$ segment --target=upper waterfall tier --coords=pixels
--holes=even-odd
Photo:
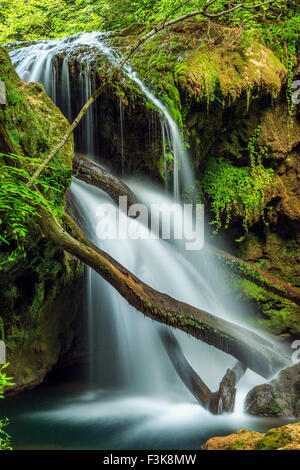
[[[96,62],[100,57],[109,63],[103,67],[110,71],[113,66],[118,67],[121,56],[115,48],[109,46],[108,34],[94,32],[81,34],[59,40],[44,41],[16,49],[10,52],[11,59],[20,77],[27,81],[35,81],[43,84],[48,94],[63,111],[70,121],[74,119],[80,108],[88,99],[101,82],[101,78],[97,72]],[[161,118],[161,126],[155,121],[150,123],[148,132],[149,136],[149,153],[155,148],[160,140],[160,150],[164,163],[162,173],[166,172],[167,162],[167,155],[172,163],[173,179],[173,193],[176,200],[180,200],[180,178],[182,183],[181,188],[192,187],[194,179],[189,158],[179,125],[163,102],[146,85],[138,76],[130,64],[126,62],[122,71],[130,82],[134,84],[142,94],[145,100],[151,104]],[[102,153],[100,149],[103,143],[97,134],[97,130],[101,134],[99,123],[107,119],[107,114],[94,107],[88,110],[83,123],[77,134],[77,143],[80,151],[94,155]],[[118,152],[121,156],[121,168],[124,168],[124,162],[126,158],[126,147],[124,148],[128,118],[124,113],[122,106],[122,93],[118,93],[120,97],[119,103],[120,109],[119,116],[116,112],[111,118],[112,121],[118,120],[119,145]],[[153,110],[150,119],[153,121]],[[106,146],[110,146],[105,138]],[[77,66],[78,70],[73,73]],[[164,179],[168,176],[163,174]],[[163,128],[163,139],[161,134]]]

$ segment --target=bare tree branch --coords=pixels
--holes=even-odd
[[[77,116],[73,122],[69,127],[66,133],[63,138],[54,148],[51,152],[44,160],[38,168],[34,173],[29,181],[28,180],[27,187],[33,187],[34,182],[40,175],[46,167],[55,156],[65,144],[70,137],[74,130],[77,126],[88,110],[90,106],[94,103],[106,87],[106,84],[102,84],[91,96],[82,108]]]

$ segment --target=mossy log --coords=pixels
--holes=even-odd
[[[210,246],[209,248],[212,254],[215,256],[227,267],[234,271],[236,275],[250,281],[266,290],[291,301],[300,306],[300,290],[290,285],[274,276],[267,273],[255,265],[227,253],[223,251]]]
[[[274,349],[274,345],[254,332],[175,299],[150,287],[121,265],[109,255],[91,243],[73,223],[73,235],[78,236],[78,240],[65,230],[53,215],[42,210],[42,216],[38,221],[45,237],[89,266],[102,276],[108,282],[136,309],[150,318],[161,323],[180,329],[200,340],[236,358],[249,368],[265,378],[269,378],[282,368],[290,365],[290,359]]]
[[[127,196],[128,206],[134,205],[137,201],[133,193],[129,187],[119,179],[98,165],[92,162],[80,154],[75,154],[73,160],[73,169],[74,173],[77,178],[106,192],[118,206],[120,196]]]

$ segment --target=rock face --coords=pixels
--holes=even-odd
[[[264,434],[247,430],[240,430],[230,435],[223,437],[217,437],[209,439],[199,450],[300,450],[300,423],[295,423],[272,429]]]
[[[228,231],[231,244],[244,233],[243,222],[247,211],[249,226],[245,239],[236,245],[236,254],[299,288],[299,181],[300,167],[299,154],[300,136],[299,113],[295,114],[294,123],[290,122],[285,90],[287,72],[282,62],[267,48],[256,43],[250,47],[242,44],[241,31],[225,29],[211,35],[210,42],[206,48],[207,23],[193,20],[160,33],[144,44],[133,58],[132,64],[144,80],[162,98],[184,130],[186,142],[190,144],[198,182],[208,182],[201,190],[212,218],[216,218],[212,207],[217,200],[222,200],[222,190],[236,201],[239,197],[237,189],[251,178],[249,153],[247,146],[256,129],[261,126],[255,142],[255,151],[261,155],[261,164],[270,176],[267,185],[262,185],[263,201],[259,209],[230,203],[232,210]],[[26,260],[0,275],[0,314],[3,320],[12,376],[20,377],[17,388],[28,387],[42,380],[45,374],[70,347],[74,333],[72,324],[80,308],[80,281],[83,268],[79,263],[37,237]],[[125,174],[144,172],[162,183],[164,178],[164,168],[160,116],[131,81],[120,75],[108,87],[105,94],[93,106],[95,117],[96,151],[107,164],[120,172],[123,150],[125,159]],[[7,53],[0,47],[0,70],[7,83],[7,105],[0,108],[0,152],[36,156],[47,153],[65,132],[67,121],[47,96],[41,85],[21,82],[11,66]],[[295,305],[265,292],[249,282],[236,280],[236,290],[262,311],[259,322],[277,334],[294,336],[300,332],[300,309]],[[107,60],[93,52],[95,59],[90,71],[93,88],[108,78]],[[79,72],[83,73],[81,57],[75,57],[70,63],[71,88],[77,89],[79,97]],[[70,139],[54,163],[59,169],[63,163],[70,170],[74,144]],[[111,38],[113,44],[124,49],[135,41],[139,32],[134,30]],[[80,126],[76,138],[79,147],[85,142],[85,127]],[[124,115],[124,141],[122,150],[120,135],[120,112]],[[166,164],[171,175],[173,162],[170,154]],[[223,175],[236,174],[236,179],[227,180]],[[58,204],[64,205],[63,192]],[[79,296],[72,301],[71,292]],[[209,183],[213,183],[213,191],[209,191]],[[88,148],[78,148],[84,153]],[[63,56],[58,61],[62,66]]]
[[[267,384],[260,385],[253,388],[248,394],[246,398],[246,409],[248,413],[261,416],[300,417],[300,364],[297,364],[281,371],[278,377]]]
[[[65,356],[70,349],[75,335],[75,323],[81,308],[83,266],[78,260],[73,258],[42,238],[29,222],[28,246],[26,245],[26,257],[1,266],[0,275],[0,339],[4,339],[7,347],[8,375],[14,377],[15,386],[9,390],[17,392],[38,384],[58,361],[61,356]],[[47,96],[42,86],[34,83],[28,84],[20,80],[12,66],[7,52],[0,47],[0,78],[5,81],[7,92],[7,101],[5,105],[0,106],[0,152],[7,154],[13,153],[17,155],[42,158],[65,133],[68,123],[59,110]],[[51,196],[58,207],[64,208],[64,190],[69,185],[72,172],[73,142],[71,139],[52,163],[61,175],[63,188],[61,193]],[[0,250],[1,263],[5,261],[6,252],[1,245]],[[0,171],[4,160],[0,157]]]

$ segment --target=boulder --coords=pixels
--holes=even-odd
[[[246,409],[248,413],[261,416],[300,417],[300,363],[299,363],[281,371],[277,378],[273,379],[270,383],[256,386],[249,392],[246,398]]]

